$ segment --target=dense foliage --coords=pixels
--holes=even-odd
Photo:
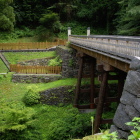
[[[34,139],[35,140],[39,139],[40,136],[39,133],[35,133],[37,132],[37,128],[34,125],[35,121],[35,113],[34,109],[30,108],[26,108],[20,104],[15,104],[13,103],[9,105],[4,104],[6,105],[1,105],[0,110],[0,139],[11,140],[19,139],[22,140]]]
[[[0,30],[3,31],[12,31],[14,29],[15,15],[13,9],[13,8],[10,4],[14,1],[10,0],[0,0]]]
[[[94,30],[98,29],[102,30],[101,34],[113,34],[136,35],[140,35],[140,1],[138,0],[93,0],[57,0],[59,1],[51,0],[40,0],[42,1],[36,0],[33,1],[29,0],[19,0],[21,1],[15,0],[12,4],[12,0],[0,0],[0,31],[12,31],[14,27],[16,28],[25,29],[25,27],[31,29],[36,29],[36,35],[40,34],[40,39],[52,36],[56,37],[59,32],[59,37],[63,37],[66,31],[67,27],[71,25],[71,23],[76,23],[74,26],[78,29],[80,34],[84,34],[79,31],[84,30],[80,27],[86,28],[90,26]],[[99,34],[101,32],[97,32]]]
[[[119,17],[118,15],[118,26],[117,24],[118,32],[119,34],[134,35],[140,35],[140,1],[138,0],[123,0],[119,2],[119,3],[121,7],[120,6],[120,11],[118,13]]]

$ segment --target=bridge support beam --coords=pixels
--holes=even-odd
[[[84,59],[82,55],[79,59],[80,59],[79,62],[80,60],[79,65],[78,78],[77,82],[76,91],[75,97],[74,100],[74,107],[75,107],[79,108],[78,107],[79,102],[78,104],[79,98],[80,90],[82,78],[83,67],[83,63]]]
[[[94,122],[94,127],[93,132],[94,134],[98,132],[99,131],[99,127],[101,123],[102,114],[103,112],[103,108],[107,92],[108,81],[107,83],[108,79],[108,72],[104,71],[103,74],[103,78],[100,88],[99,95],[99,99],[97,107],[96,114]]]
[[[78,56],[80,60],[79,61],[79,66],[78,77],[76,89],[76,92],[74,100],[74,107],[76,107],[80,109],[92,109],[96,108],[94,103],[95,93],[96,89],[95,91],[95,83],[94,81],[95,77],[96,63],[96,59],[95,59],[91,57],[88,58],[91,58],[87,60],[89,61],[87,62],[86,61],[87,56],[85,54],[81,53],[77,53],[77,57]],[[90,89],[85,90],[81,89],[81,85],[82,79],[83,78],[86,76],[83,73],[84,73],[83,70],[84,72],[83,68],[85,63],[88,63],[89,63],[90,68],[90,72],[88,76],[87,75],[86,78],[90,78]],[[84,92],[90,93],[90,103],[87,105],[81,106],[83,105],[79,105],[79,99],[80,95],[83,91]]]
[[[90,72],[91,78],[90,80],[92,81],[90,81],[91,83],[90,87],[91,85],[90,89],[91,87],[90,96],[90,109],[94,109],[95,107],[94,99],[95,97],[95,90],[96,92],[95,87],[95,77],[96,63],[96,59],[92,58],[91,61],[91,68]]]
[[[108,108],[110,103],[112,102],[116,102],[119,103],[120,101],[120,97],[121,97],[124,85],[124,82],[126,77],[126,73],[120,70],[116,70],[114,69],[114,73],[116,73],[118,74],[114,76],[109,74],[109,71],[112,71],[113,70],[110,66],[110,70],[109,68],[107,72],[107,70],[105,66],[102,66],[102,69],[101,67],[100,65],[100,70],[103,70],[102,73],[102,75],[100,79],[101,81],[100,89],[99,93],[99,97],[94,99],[94,103],[98,104],[97,105],[96,113],[94,123],[94,127],[93,132],[94,134],[99,132],[99,130],[100,124],[111,123],[112,123],[112,119],[102,119],[102,115],[104,107],[107,107]],[[118,80],[118,87],[117,96],[115,97],[109,97],[108,90],[108,80]]]

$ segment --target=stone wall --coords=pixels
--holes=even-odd
[[[71,86],[62,86],[60,87],[49,89],[45,91],[40,92],[41,98],[41,102],[45,104],[52,105],[57,105],[61,104],[62,105],[66,104],[73,103],[73,96],[74,98],[73,89],[75,87]]]
[[[21,83],[45,83],[61,79],[62,78],[61,75],[57,74],[13,74],[12,78],[12,82],[18,83],[16,82]]]
[[[18,62],[18,64],[23,65],[39,65],[43,66],[48,65],[48,61],[53,58],[52,56],[52,58],[48,58],[36,59],[26,61],[20,62]]]
[[[128,135],[130,134],[130,130],[134,129],[133,128],[132,126],[128,126],[124,123],[128,122],[132,122],[130,121],[135,117],[140,117],[140,57],[135,57],[130,65],[130,69],[131,69],[128,73],[126,79],[122,95],[120,101],[120,103],[117,109],[113,120],[114,124],[114,125],[111,126],[110,132],[117,131],[119,136],[119,138],[123,138],[127,139]]]
[[[78,72],[78,59],[76,57],[76,50],[73,49],[65,46],[57,46],[56,49],[56,53],[61,57],[62,61],[62,77],[73,77],[77,76]]]

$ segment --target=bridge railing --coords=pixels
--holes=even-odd
[[[132,57],[136,56],[140,57],[140,37],[138,36],[119,36],[113,35],[115,36],[105,35],[92,35],[86,36],[70,35],[69,37],[69,41],[73,44],[89,50],[91,50],[103,52],[113,55],[125,58],[126,59],[132,59]]]

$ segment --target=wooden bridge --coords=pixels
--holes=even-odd
[[[129,69],[130,64],[134,57],[140,57],[140,37],[127,36],[123,36],[95,35],[90,35],[87,31],[87,36],[85,36],[71,35],[71,32],[69,28],[68,33],[68,39],[70,42],[71,47],[77,50],[77,55],[79,58],[79,67],[78,78],[75,96],[74,102],[74,106],[80,109],[95,109],[96,107],[96,113],[94,123],[94,133],[97,133],[99,130],[100,124],[108,123],[112,123],[112,119],[105,119],[107,120],[102,119],[102,115],[104,107],[109,105],[111,102],[115,102],[119,103],[127,73],[128,72],[130,68]],[[115,97],[109,97],[108,90],[109,92],[108,84],[108,80],[118,80],[118,87],[117,96]],[[79,101],[80,95],[84,92],[86,92],[90,94],[90,103],[86,105],[80,105]],[[81,82],[83,77],[89,77],[91,82],[90,85],[91,83],[90,88],[85,90],[81,88]],[[84,63],[88,63],[90,67],[90,72],[88,76],[84,76],[84,71],[83,69]],[[100,94],[96,95],[95,79],[97,76],[98,78],[101,82],[100,88],[98,92]],[[111,75],[110,72],[116,73],[114,74],[116,75]]]

